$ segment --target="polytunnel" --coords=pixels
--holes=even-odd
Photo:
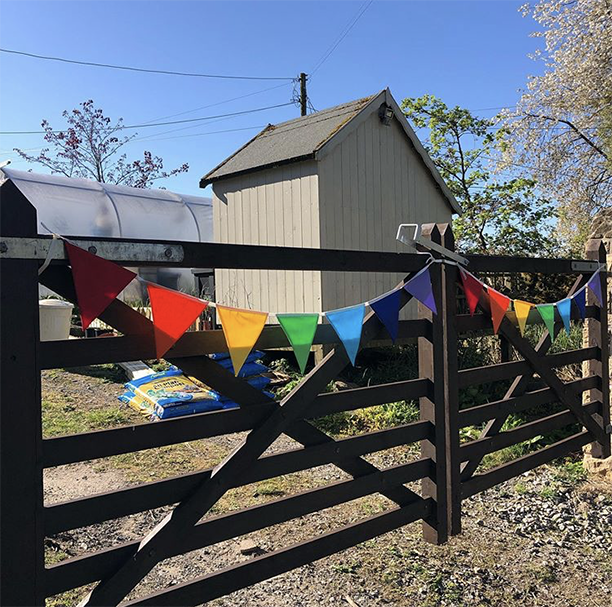
[[[65,236],[101,237],[209,242],[213,240],[212,200],[208,198],[180,194],[165,190],[136,188],[56,175],[46,175],[3,167],[2,172],[20,191],[36,209],[40,234],[54,233]],[[143,277],[169,287],[189,292],[212,291],[207,269],[148,268],[137,269]],[[140,298],[141,294],[133,290],[126,297]],[[202,285],[194,275],[205,278]],[[132,289],[140,288],[135,284]]]

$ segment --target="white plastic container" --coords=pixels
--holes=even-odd
[[[61,340],[69,338],[72,311],[75,306],[69,302],[53,299],[39,300],[40,337],[40,341]]]

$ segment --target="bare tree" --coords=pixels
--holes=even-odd
[[[137,132],[129,136],[119,137],[124,128],[122,117],[113,123],[99,108],[95,108],[93,100],[88,100],[80,104],[80,108],[62,112],[68,126],[63,130],[54,130],[45,118],[41,124],[47,146],[35,157],[15,147],[15,152],[28,161],[44,165],[54,173],[72,177],[94,179],[98,181],[143,188],[151,187],[155,180],[173,176],[188,171],[189,167],[186,163],[177,168],[167,171],[163,171],[163,160],[149,151],[143,151],[143,159],[128,161],[126,153],[120,154],[120,149],[137,136]]]

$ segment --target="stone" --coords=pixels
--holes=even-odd
[[[603,459],[596,458],[591,455],[591,443],[585,447],[583,464],[585,469],[589,475],[599,480],[612,484],[612,457],[610,457]]]
[[[261,548],[257,543],[250,539],[245,539],[240,542],[239,550],[241,554],[245,555],[249,555],[254,554],[261,552]]]

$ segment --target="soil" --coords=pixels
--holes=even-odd
[[[423,542],[420,524],[413,524],[209,603],[216,607],[318,607],[322,605],[356,606],[511,606],[612,607],[612,488],[574,477],[571,465],[542,467],[463,502],[463,532],[440,547]],[[384,497],[372,496],[161,562],[129,596],[140,596],[301,541],[389,508]],[[159,471],[155,456],[129,461],[114,458],[59,467],[45,471],[45,504],[49,504],[112,490],[216,463],[245,436],[231,435],[200,441],[190,450],[171,453],[175,467]],[[143,536],[169,511],[168,507],[60,534],[46,540],[49,564]],[[43,374],[43,398],[52,401],[64,398],[75,411],[115,409],[122,384],[99,377],[58,371]],[[323,466],[304,473],[252,485],[231,493],[215,508],[216,513],[267,501],[275,497],[347,477],[332,466]],[[376,465],[387,466],[414,459],[415,452],[405,447],[367,456]],[[86,588],[48,600],[53,607],[76,604]],[[292,448],[296,444],[284,437],[274,444],[272,450]],[[243,555],[240,546],[247,538],[257,547]],[[122,413],[130,420],[138,420],[138,416],[127,409]]]

